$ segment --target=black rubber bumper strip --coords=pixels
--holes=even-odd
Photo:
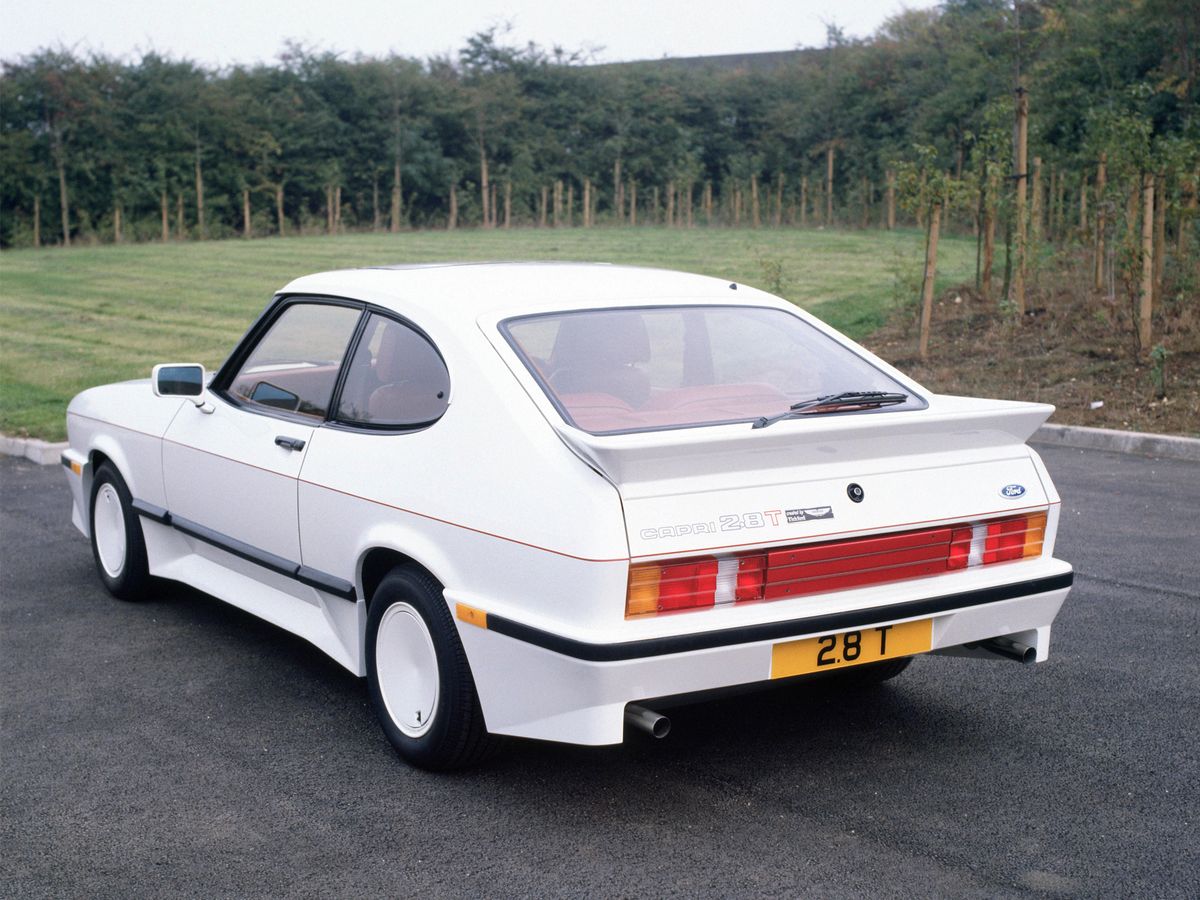
[[[844,630],[896,620],[940,614],[1068,588],[1073,584],[1073,571],[1064,574],[995,587],[897,604],[723,630],[605,644],[588,643],[541,630],[494,614],[487,614],[487,629],[569,657],[592,662],[607,662],[631,660]]]
[[[140,500],[132,500],[132,507],[135,513],[143,517],[151,519],[161,524],[168,525],[172,524],[170,514],[166,509],[145,502]]]
[[[358,599],[354,585],[350,582],[270,553],[187,519],[172,514],[167,510],[139,500],[133,500],[132,509],[141,516],[172,527],[181,532],[245,560],[329,594],[354,602]]]

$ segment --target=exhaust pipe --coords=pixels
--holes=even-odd
[[[1036,651],[1033,647],[1017,642],[1005,637],[995,637],[982,642],[978,646],[994,654],[1025,664],[1033,664],[1036,660]]]
[[[668,717],[636,704],[628,704],[625,709],[624,717],[626,724],[643,731],[656,739],[663,739],[670,733],[671,724]]]

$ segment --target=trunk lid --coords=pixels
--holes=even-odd
[[[834,415],[786,420],[756,431],[747,424],[597,437],[562,425],[560,436],[582,459],[614,483],[623,502],[630,553],[633,558],[704,555],[757,546],[787,545],[863,533],[898,531],[937,523],[974,520],[1046,506],[1055,499],[1052,486],[1044,484],[1025,441],[1054,410],[1049,405],[933,396],[928,409],[898,413]]]

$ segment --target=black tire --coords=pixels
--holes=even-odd
[[[898,676],[908,668],[914,657],[909,656],[880,662],[851,667],[833,674],[839,683],[847,687],[856,688],[875,686]]]
[[[366,627],[365,646],[368,688],[372,704],[385,734],[399,755],[410,764],[427,770],[444,771],[477,765],[493,755],[500,747],[501,740],[487,731],[469,664],[439,584],[425,572],[397,567],[383,579],[371,599]],[[385,619],[405,615],[411,624],[413,610],[418,615],[432,644],[437,670],[436,676],[437,694],[430,713],[419,727],[426,730],[416,735],[407,733],[389,710],[381,683],[379,650],[380,626]],[[422,722],[418,711],[416,722]],[[398,608],[390,617],[392,607]]]
[[[104,462],[96,470],[93,477],[89,506],[91,545],[98,574],[105,587],[113,596],[126,601],[142,600],[148,595],[151,582],[144,537],[139,516],[133,511],[131,494],[117,470],[110,463]],[[110,527],[108,533],[115,535],[115,541],[102,548],[97,529],[97,516],[104,517],[107,508],[110,523],[120,522],[123,526],[123,538]]]

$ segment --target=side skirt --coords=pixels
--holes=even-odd
[[[152,574],[192,586],[310,642],[358,677],[365,675],[362,645],[366,610],[352,583],[267,553],[150,504],[134,500],[134,508],[142,518]]]

